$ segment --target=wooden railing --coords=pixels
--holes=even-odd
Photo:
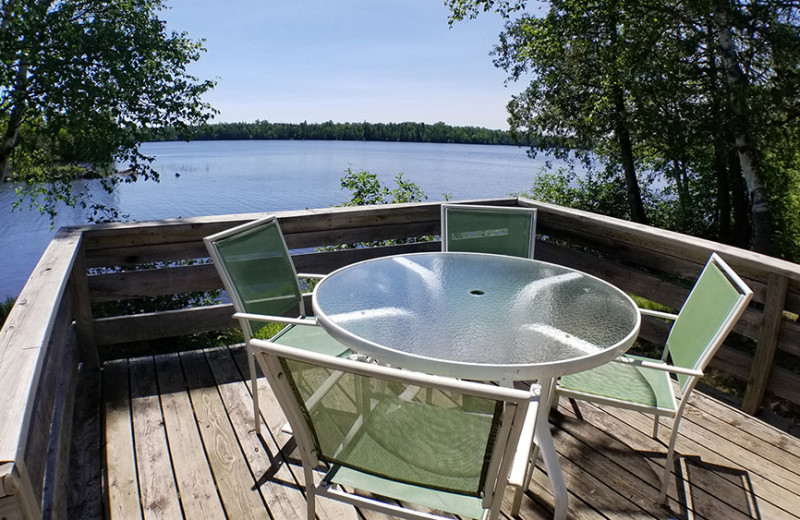
[[[92,307],[107,302],[220,289],[221,283],[210,264],[201,237],[259,217],[262,213],[133,223],[109,224],[61,230],[42,257],[0,334],[0,518],[64,517],[66,499],[62,483],[66,475],[75,388],[83,373],[101,365],[103,360],[128,354],[127,344],[234,327],[231,305],[224,304],[97,318]],[[800,355],[800,325],[790,318],[800,314],[800,265],[707,241],[610,218],[522,199],[513,198],[475,201],[484,204],[533,206],[538,208],[536,258],[583,270],[607,280],[628,292],[678,310],[712,251],[718,252],[755,291],[754,301],[734,330],[755,345],[754,355],[726,345],[716,356],[712,365],[748,383],[742,407],[751,414],[759,408],[766,390],[793,403],[800,403],[800,376],[773,363],[776,351],[795,358]],[[358,260],[403,252],[439,250],[439,241],[362,248],[318,251],[328,246],[423,236],[434,238],[439,232],[440,203],[411,204],[280,212],[280,222],[299,271],[325,273]],[[667,334],[667,324],[648,319],[642,325],[641,338],[661,343]]]

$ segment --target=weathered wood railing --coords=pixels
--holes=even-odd
[[[93,315],[92,306],[105,302],[217,289],[222,286],[211,264],[196,261],[207,257],[201,238],[262,215],[248,214],[135,223],[111,224],[61,230],[39,262],[0,335],[0,519],[64,517],[66,499],[64,485],[76,382],[83,372],[107,359],[124,355],[120,345],[233,327],[231,306],[226,304],[100,318]],[[626,222],[527,200],[510,198],[480,201],[485,204],[533,206],[539,208],[537,258],[590,272],[632,293],[678,310],[711,252],[716,250],[755,290],[755,299],[735,330],[756,344],[754,355],[726,345],[715,358],[713,365],[747,382],[743,408],[753,414],[760,406],[765,390],[794,403],[800,403],[800,378],[796,373],[773,365],[775,352],[800,357],[800,325],[785,316],[800,314],[800,265],[707,241]],[[323,273],[362,259],[409,251],[438,250],[438,241],[368,248],[316,251],[326,246],[419,236],[435,236],[439,231],[439,202],[401,205],[280,212],[281,225],[299,271]],[[662,342],[667,325],[650,319],[643,324],[641,338]],[[131,270],[123,266],[151,264],[150,268]]]

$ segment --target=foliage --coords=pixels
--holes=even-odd
[[[532,151],[566,155],[572,148],[599,157],[607,167],[601,181],[623,178],[628,209],[617,214],[635,220],[638,202],[648,222],[789,258],[799,259],[800,226],[797,205],[800,171],[795,150],[800,150],[800,6],[794,2],[707,0],[692,2],[641,0],[552,0],[545,4],[514,0],[448,0],[453,22],[493,11],[508,20],[494,52],[495,64],[508,72],[510,81],[527,80],[527,88],[509,102],[511,133],[542,136],[564,146],[543,149],[535,144]],[[642,189],[653,177],[664,189],[657,204],[648,203]],[[534,13],[526,10],[529,5],[541,9]]]
[[[205,140],[332,140],[355,141],[420,142],[475,144],[518,145],[517,139],[506,131],[474,127],[453,127],[442,122],[431,124],[409,122],[397,123],[335,123],[331,121],[317,124],[304,122],[298,124],[257,121],[253,123],[220,123],[203,125],[190,128],[185,131],[178,129],[168,129],[151,135],[152,140],[178,140],[182,139]]]
[[[338,207],[368,205],[400,203],[421,202],[428,198],[414,182],[404,180],[399,172],[395,178],[397,187],[392,189],[383,185],[376,174],[365,171],[355,172],[349,167],[345,170],[346,174],[341,180],[341,187],[351,191],[350,200],[337,205]]]
[[[353,171],[350,166],[345,170],[346,174],[341,180],[342,189],[348,189],[351,193],[350,200],[337,205],[339,207],[400,203],[422,202],[428,198],[414,182],[404,180],[401,172],[395,178],[396,187],[391,189],[381,183],[376,174],[365,171]],[[410,243],[430,241],[434,238],[430,236],[424,236],[372,242],[342,245],[332,249],[348,249],[360,247],[373,247],[404,243]]]
[[[9,314],[15,302],[15,299],[11,297],[7,297],[5,302],[0,302],[0,328],[1,328]]]
[[[169,33],[158,15],[164,7],[163,0],[56,0],[41,2],[22,0],[4,0],[0,16],[0,178],[10,176],[29,185],[19,193],[44,212],[52,216],[59,201],[74,205],[84,200],[84,194],[73,192],[69,182],[79,172],[108,178],[109,184],[141,178],[158,179],[150,167],[150,159],[140,153],[138,144],[155,129],[203,123],[212,115],[212,109],[200,99],[215,83],[199,80],[187,72],[187,67],[201,56],[202,43],[190,40],[186,34]],[[108,177],[115,160],[131,164],[131,169],[125,177]]]

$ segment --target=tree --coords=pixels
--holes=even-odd
[[[797,207],[798,156],[787,151],[800,149],[800,2],[770,0],[698,0],[694,2],[641,0],[551,0],[542,15],[526,13],[526,0],[447,0],[454,21],[494,10],[509,21],[495,51],[497,65],[510,72],[510,79],[531,78],[528,88],[509,103],[511,130],[543,133],[574,150],[586,150],[599,157],[615,171],[621,171],[626,182],[630,219],[639,220],[641,193],[637,194],[642,172],[662,178],[665,189],[661,196],[679,209],[670,212],[669,225],[675,229],[783,256],[794,254],[790,230],[798,230],[798,212],[784,209]]]
[[[200,58],[203,43],[190,40],[185,33],[168,33],[158,14],[164,7],[163,0],[1,0],[3,6],[0,15],[0,176],[4,178],[13,172],[14,178],[30,183],[32,199],[41,196],[43,208],[52,213],[57,201],[76,202],[68,183],[73,173],[58,166],[80,163],[99,171],[112,165],[115,160],[130,162],[133,166],[131,177],[157,178],[146,157],[139,152],[138,144],[156,129],[206,122],[214,111],[200,97],[214,86],[213,81],[201,81],[187,73],[187,66]]]
[[[621,0],[554,0],[544,17],[523,13],[508,23],[495,50],[495,64],[508,72],[511,79],[530,78],[528,88],[509,103],[510,124],[513,131],[568,139],[574,148],[596,151],[602,149],[616,158],[625,182],[630,219],[643,223],[647,221],[637,178],[632,136],[635,123],[630,108],[638,68],[647,61],[643,48],[634,45],[650,37],[651,26],[638,19],[644,9],[628,6]],[[498,8],[507,17],[511,8],[499,1]],[[627,34],[634,31],[640,33],[634,37]],[[465,4],[452,0],[451,4]]]

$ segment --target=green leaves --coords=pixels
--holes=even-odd
[[[352,206],[416,202],[422,202],[428,198],[414,182],[404,180],[399,172],[395,178],[397,187],[392,190],[381,183],[376,174],[365,171],[355,172],[348,166],[345,176],[341,180],[342,189],[348,189],[351,193],[350,200],[339,205],[342,206]]]
[[[791,151],[800,149],[800,5],[794,2],[706,0],[688,2],[645,0],[550,0],[543,15],[511,10],[509,3],[477,0],[448,0],[454,21],[494,10],[509,19],[493,54],[496,65],[509,73],[509,81],[526,81],[527,87],[509,102],[511,131],[535,144],[532,151],[566,157],[571,149],[590,152],[605,164],[604,182],[615,184],[623,177],[629,208],[617,215],[635,219],[636,205],[642,207],[650,220],[689,233],[797,259],[800,253],[793,244],[800,243],[800,212],[796,211],[796,193],[800,192],[800,166]],[[582,201],[575,189],[596,193],[600,185],[553,182],[540,188],[547,194],[563,193],[565,202]],[[659,179],[661,203],[653,205],[641,194],[642,172]],[[549,140],[562,146],[541,145]]]
[[[213,81],[201,81],[187,73],[187,66],[200,58],[203,43],[189,39],[186,34],[170,33],[158,15],[163,6],[161,0],[61,0],[49,2],[6,0],[0,18],[0,137],[0,174],[13,172],[16,179],[29,183],[59,183],[65,180],[54,166],[90,164],[96,172],[107,173],[114,161],[131,162],[143,178],[156,178],[146,158],[139,153],[138,145],[150,130],[173,126],[205,123],[215,112],[201,97],[215,85]],[[53,213],[53,199],[64,200],[56,193],[46,194],[48,188],[40,186],[26,191],[44,212]]]

